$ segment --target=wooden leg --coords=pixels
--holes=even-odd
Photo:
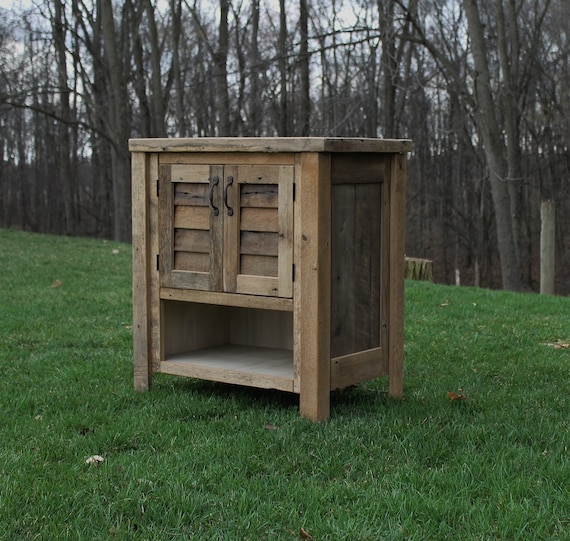
[[[404,325],[404,298],[405,276],[405,197],[406,159],[405,155],[394,155],[391,160],[390,216],[389,255],[389,277],[390,281],[388,298],[389,306],[388,348],[389,364],[389,392],[392,397],[399,398],[403,397]]]
[[[295,181],[303,183],[302,188],[297,190],[298,195],[295,232],[296,258],[295,301],[295,343],[298,353],[300,388],[300,414],[314,421],[324,421],[330,416],[330,203],[330,185],[328,181],[330,170],[330,157],[314,154],[303,154],[297,168],[300,174]]]

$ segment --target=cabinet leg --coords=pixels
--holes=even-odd
[[[327,385],[327,388],[322,390],[318,388],[312,391],[306,389],[300,393],[300,414],[314,422],[327,421],[330,415],[330,392]],[[325,387],[323,384],[321,387]]]

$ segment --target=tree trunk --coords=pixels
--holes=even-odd
[[[463,0],[468,23],[468,29],[475,70],[476,121],[483,146],[488,170],[495,211],[497,230],[498,245],[501,267],[503,288],[516,291],[522,289],[521,273],[516,252],[515,238],[513,234],[513,219],[511,215],[511,200],[507,180],[507,165],[504,157],[506,153],[502,138],[502,133],[496,116],[495,103],[491,88],[490,75],[483,26],[481,22],[477,0]]]
[[[308,9],[307,0],[300,0],[300,52],[299,56],[300,70],[300,110],[299,114],[300,128],[300,136],[308,136],[310,133],[310,110],[311,106],[310,97],[310,59],[308,47]]]
[[[217,49],[214,55],[214,62],[215,72],[214,79],[216,98],[218,133],[219,136],[230,136],[230,115],[227,65],[228,57],[229,34],[228,29],[228,17],[230,0],[219,0],[220,12],[219,26],[218,45]]]
[[[70,143],[70,129],[69,125],[71,121],[70,102],[70,92],[68,84],[66,42],[66,24],[63,5],[61,0],[54,0],[54,13],[52,21],[52,30],[57,63],[57,76],[59,91],[59,112],[60,120],[58,124],[58,141],[57,150],[59,157],[59,177],[62,187],[64,210],[64,232],[68,235],[74,235],[76,230],[76,218],[75,213],[73,176],[71,170]]]
[[[120,241],[129,241],[131,237],[131,219],[130,174],[128,148],[127,143],[129,134],[128,109],[128,99],[125,78],[126,74],[120,53],[122,50],[117,39],[114,17],[112,0],[99,0],[100,4],[105,58],[108,72],[109,84],[108,90],[110,99],[108,125],[112,126],[111,137],[113,144],[112,148],[114,231],[114,239]]]
[[[288,95],[288,81],[287,38],[287,16],[285,0],[279,0],[279,17],[280,21],[279,28],[278,53],[278,59],[280,79],[280,102],[278,126],[278,132],[280,136],[286,136],[290,135],[289,128]]]
[[[145,4],[145,8],[148,24],[149,41],[151,65],[151,75],[150,79],[151,85],[151,137],[166,137],[165,114],[165,96],[163,96],[163,92],[161,70],[161,56],[159,39],[155,16],[155,10],[150,0],[146,0]]]

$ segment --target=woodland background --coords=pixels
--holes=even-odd
[[[463,284],[519,290],[538,290],[539,274],[540,202],[546,199],[556,201],[556,293],[570,295],[570,2],[566,0],[99,0],[34,0],[0,11],[0,226],[50,233],[130,240],[130,166],[127,142],[130,137],[257,136],[332,136],[410,138],[415,142],[408,169],[407,255],[434,259],[436,281],[455,284],[456,269]]]

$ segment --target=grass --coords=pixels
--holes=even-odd
[[[301,527],[316,540],[405,540],[570,539],[570,349],[546,344],[570,342],[570,299],[441,286],[416,282],[407,283],[405,399],[397,402],[386,396],[387,381],[380,379],[334,395],[330,422],[314,425],[298,416],[296,396],[157,375],[151,393],[135,393],[132,388],[130,246],[108,242],[54,237],[0,230],[0,538],[4,540],[114,540],[186,540],[299,539]],[[447,392],[465,390],[467,401],[450,401]],[[86,464],[86,458],[98,454],[106,460],[98,465]]]

